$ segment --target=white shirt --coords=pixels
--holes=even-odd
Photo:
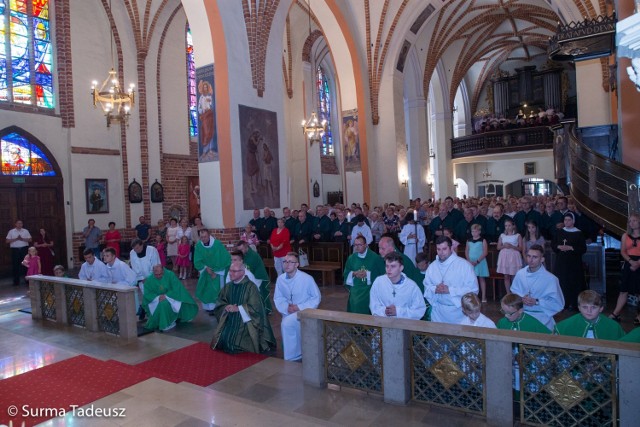
[[[131,286],[137,286],[137,278],[136,274],[127,264],[120,260],[121,259],[116,258],[112,266],[106,264],[107,275],[108,279],[108,283],[119,284]]]
[[[140,258],[133,248],[130,252],[130,260],[131,268],[135,273],[137,277],[137,281],[143,281],[152,274],[153,266],[157,265],[161,263],[157,249],[151,245],[146,245],[145,256]]]
[[[110,283],[110,277],[107,271],[106,265],[101,261],[95,257],[93,264],[89,264],[88,262],[84,262],[81,267],[79,274],[79,280],[89,280],[102,283]]]
[[[481,312],[479,316],[474,323],[469,317],[465,315],[463,320],[461,321],[460,325],[473,326],[479,327],[492,328],[496,329],[496,326],[494,322],[483,314]]]
[[[423,297],[417,284],[403,273],[401,273],[401,278],[399,283],[393,284],[387,275],[380,276],[375,279],[371,288],[370,295],[370,303],[369,307],[372,315],[377,316],[386,317],[385,310],[389,305],[394,305],[396,309],[396,317],[419,320],[423,317],[426,310],[426,305]]]
[[[536,272],[530,272],[528,266],[519,270],[516,274],[511,285],[511,292],[522,297],[530,296],[538,300],[538,304],[532,306],[524,305],[524,311],[537,319],[552,331],[555,325],[554,315],[563,310],[565,303],[562,291],[560,287],[558,278],[546,270],[542,264]],[[580,271],[575,274],[581,274]]]
[[[466,260],[453,253],[442,263],[438,258],[428,266],[423,283],[425,291],[424,296],[432,306],[432,310],[431,317],[432,321],[459,324],[462,322],[464,315],[461,310],[461,297],[465,294],[471,292],[478,294],[478,282],[472,265]],[[449,293],[445,294],[436,294],[436,286],[441,283],[448,285]]]
[[[352,247],[356,238],[360,233],[366,240],[366,244],[368,245],[372,243],[373,239],[372,233],[370,228],[365,222],[361,227],[357,224],[353,227],[351,235],[351,239],[350,243]]]
[[[288,308],[289,304],[296,304],[301,311],[308,308],[316,309],[319,305],[321,300],[321,295],[317,285],[311,275],[297,269],[296,272],[292,277],[287,277],[287,273],[281,274],[277,279],[274,294],[274,302],[277,310],[284,316],[296,313],[288,313]]]
[[[24,240],[17,240],[9,244],[10,248],[21,248],[29,246],[29,241],[32,237],[29,232],[29,231],[23,228],[19,229],[15,228],[9,231],[7,235],[6,239],[16,239],[20,237]]]

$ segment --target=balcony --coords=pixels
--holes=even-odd
[[[548,126],[536,126],[530,127],[518,128],[481,133],[463,137],[455,138],[451,139],[451,150],[453,159],[471,156],[513,152],[520,151],[547,149],[553,149],[553,133]]]

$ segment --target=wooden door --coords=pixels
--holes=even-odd
[[[42,184],[35,183],[26,185],[6,186],[0,185],[0,232],[5,234],[1,235],[6,238],[6,233],[13,228],[16,219],[21,219],[25,228],[35,237],[41,227],[45,228],[54,242],[54,263],[66,265],[66,239],[64,206],[62,190],[62,186],[56,183],[47,184],[43,182]],[[0,253],[0,276],[6,276],[11,274],[11,253],[8,245],[4,241]]]

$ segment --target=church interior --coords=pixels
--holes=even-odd
[[[257,209],[269,208],[280,218],[284,209],[330,204],[409,205],[417,198],[424,200],[571,195],[576,206],[617,240],[626,231],[628,215],[640,211],[640,119],[640,53],[635,36],[640,29],[640,1],[623,0],[0,0],[0,228],[4,234],[20,219],[32,235],[44,228],[54,242],[54,261],[75,273],[83,262],[84,229],[91,218],[105,232],[112,221],[126,243],[132,241],[140,216],[153,225],[199,217],[216,239],[232,247]],[[151,377],[103,395],[92,404],[102,408],[126,408],[125,418],[82,418],[70,413],[23,417],[28,425],[123,425],[379,425],[392,422],[410,425],[509,425],[517,409],[505,413],[489,398],[480,412],[412,401],[407,406],[390,404],[385,394],[333,384],[320,388],[309,385],[304,363],[285,362],[280,351],[220,381],[203,386]],[[7,243],[0,250],[0,393],[12,393],[2,381],[82,355],[134,365],[210,340],[214,320],[201,311],[193,322],[168,333],[151,333],[125,343],[112,336],[31,318],[20,310],[30,306],[25,290],[11,287],[11,252]],[[614,411],[590,425],[622,425],[640,414],[627,400],[640,386],[629,378],[614,394]],[[640,364],[637,348],[616,343],[596,348],[620,365],[620,372]],[[345,311],[346,290],[320,282],[323,301],[319,309]],[[500,304],[493,302],[488,309],[491,316],[500,317]],[[582,38],[592,27],[604,33],[601,37]],[[556,419],[557,425],[586,425],[574,420]],[[7,408],[0,408],[0,424],[8,424]],[[269,317],[278,339],[281,320]],[[578,339],[568,348],[587,351]],[[633,327],[631,317],[621,323],[626,332]],[[187,289],[193,292],[196,280],[187,280]],[[551,338],[549,348],[561,346]]]

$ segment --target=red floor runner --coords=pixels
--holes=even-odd
[[[28,427],[55,417],[71,410],[71,405],[82,406],[152,377],[152,375],[125,364],[117,365],[109,362],[101,361],[84,355],[80,355],[69,359],[12,377],[0,381],[0,424],[9,425],[9,420],[13,420],[13,426],[20,426],[23,420]],[[11,405],[17,406],[17,415],[10,416]]]
[[[202,343],[196,343],[189,346],[155,358],[134,366],[144,372],[156,377],[177,383],[183,381],[205,387],[236,373],[268,357],[253,353],[228,354],[217,350],[211,350],[208,344]]]

